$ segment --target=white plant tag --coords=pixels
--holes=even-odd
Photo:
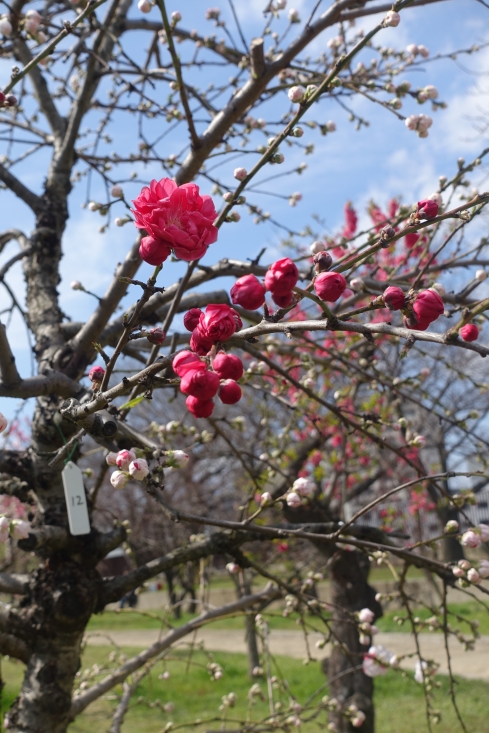
[[[70,531],[72,535],[84,535],[90,533],[90,526],[83,477],[81,469],[69,460],[62,472],[62,477],[67,508]]]

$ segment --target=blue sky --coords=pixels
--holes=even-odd
[[[288,195],[296,191],[302,192],[303,200],[293,209],[281,198],[255,195],[248,197],[270,212],[274,218],[299,231],[307,225],[321,232],[312,217],[319,213],[329,231],[334,231],[342,222],[344,201],[352,200],[361,213],[372,197],[382,204],[392,196],[401,196],[408,204],[431,194],[437,187],[439,174],[453,175],[458,156],[473,158],[488,142],[480,123],[489,108],[488,90],[489,49],[458,60],[430,61],[423,72],[406,73],[402,76],[416,85],[434,84],[449,108],[437,112],[428,139],[420,139],[391,114],[363,99],[356,100],[355,111],[370,120],[370,127],[357,133],[343,111],[331,102],[325,103],[321,115],[336,122],[337,131],[324,137],[307,130],[301,142],[315,142],[315,154],[305,156],[298,150],[283,150],[286,160],[280,170],[287,170],[304,161],[308,166],[302,175],[282,178],[273,183],[273,192]],[[110,281],[116,262],[121,260],[134,239],[134,230],[131,224],[121,228],[111,226],[106,234],[100,234],[101,217],[82,208],[86,185],[84,180],[69,197],[71,218],[65,235],[60,290],[62,308],[74,321],[87,317],[94,301],[85,294],[70,290],[69,283],[76,278],[101,295]],[[480,4],[467,0],[450,0],[403,12],[400,26],[382,31],[381,44],[403,49],[410,43],[423,44],[430,49],[431,58],[489,40],[489,11]],[[205,262],[210,264],[225,256],[241,258],[252,257],[263,247],[267,247],[266,259],[272,259],[279,251],[282,232],[271,224],[254,225],[246,214],[239,223],[224,225],[217,243],[210,248]],[[7,192],[1,191],[2,229],[21,226],[28,233],[33,218],[24,204]],[[168,10],[179,8],[183,16],[181,27],[209,34],[217,31],[204,18],[207,5],[193,0],[181,0]],[[264,0],[234,0],[248,42],[261,33]],[[10,336],[23,377],[30,375],[30,357],[23,324],[18,316],[13,316]],[[44,172],[40,156],[38,162],[15,167],[14,172],[39,193],[41,189]],[[121,124],[114,129],[111,148],[122,154],[133,142],[126,126]],[[17,264],[7,279],[20,298],[23,291],[21,267]],[[319,54],[338,29],[331,28],[314,41],[311,54]],[[169,264],[163,272],[162,285],[172,282],[183,272],[180,264]],[[237,164],[249,165],[249,159],[225,162],[222,168],[223,180],[233,184],[232,171]],[[144,170],[142,166],[133,166],[143,180],[161,176],[161,167],[153,165]],[[183,130],[169,139],[167,154],[179,151],[186,140]],[[287,10],[294,6],[304,20],[314,3],[310,0],[288,3]],[[8,417],[18,405],[18,401],[1,399],[0,408]],[[402,111],[406,114],[430,111],[409,100]],[[0,256],[0,266],[15,253],[17,245],[12,242]],[[148,41],[147,34],[137,33],[133,41],[143,53]],[[222,13],[237,38],[227,2],[221,1]],[[123,186],[128,198],[136,196],[142,186],[132,183]],[[380,17],[357,20],[357,25],[368,30]],[[477,170],[475,182],[482,190],[485,185],[485,170]],[[102,190],[96,183],[90,197],[101,201]],[[113,208],[112,217],[126,213],[120,204]],[[0,67],[0,75],[9,75],[9,65],[4,62]],[[5,294],[0,290],[0,309],[5,307]],[[157,10],[153,9],[148,18],[158,20]],[[130,17],[138,17],[139,12],[134,4]],[[145,265],[139,273],[144,276],[150,271]],[[137,294],[131,291],[127,302],[132,302]],[[203,189],[210,193],[210,187],[204,182]]]

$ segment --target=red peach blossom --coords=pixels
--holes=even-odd
[[[460,329],[460,335],[465,342],[471,342],[477,340],[479,334],[479,330],[475,324],[469,323],[471,324],[467,324]]]
[[[346,288],[346,280],[342,274],[334,272],[323,272],[317,276],[314,282],[314,288],[317,294],[323,301],[330,302],[335,302],[344,292]]]
[[[218,374],[221,379],[229,379],[238,380],[242,377],[244,370],[242,361],[237,355],[221,352],[218,353],[213,362],[213,369]]]
[[[417,217],[424,219],[431,219],[435,218],[438,214],[439,208],[437,201],[432,199],[428,199],[417,202]]]
[[[211,305],[207,306],[205,312],[201,315],[197,329],[205,339],[209,339],[213,342],[227,340],[234,334],[237,329],[237,325],[234,316],[240,316],[226,304],[218,305]]]
[[[197,326],[192,333],[190,341],[190,347],[194,352],[200,356],[205,356],[211,349],[214,343],[212,339],[209,339],[203,336],[202,332]]]
[[[182,378],[180,385],[180,390],[184,393],[202,400],[209,400],[217,394],[220,383],[220,379],[217,373],[207,370],[198,369],[196,370],[188,370]]]
[[[91,382],[102,382],[105,374],[105,369],[100,366],[95,366],[90,369],[88,376]]]
[[[293,297],[293,292],[291,291],[284,294],[280,295],[273,293],[272,295],[272,299],[276,305],[282,308],[288,307],[292,303]]]
[[[155,345],[159,345],[163,344],[166,337],[165,332],[161,328],[157,327],[149,330],[147,335],[147,339],[151,344]]]
[[[214,407],[214,403],[212,399],[205,400],[201,400],[193,396],[189,395],[186,400],[186,405],[189,411],[197,418],[204,418],[208,417],[212,414]]]
[[[389,310],[395,311],[399,310],[405,306],[405,296],[401,288],[394,286],[390,286],[384,291],[383,296],[384,302],[386,306]]]
[[[200,195],[198,186],[192,182],[179,186],[170,178],[164,178],[159,181],[152,180],[149,187],[144,187],[138,197],[133,201],[134,207],[133,211],[136,227],[147,231],[148,235],[170,247],[177,258],[187,261],[198,259],[204,255],[208,246],[217,240],[218,231],[214,224],[217,215],[214,204],[210,196]]]
[[[406,234],[404,238],[405,242],[405,246],[409,249],[410,249],[415,246],[419,239],[420,239],[420,235],[418,233],[415,232]]]
[[[249,274],[238,279],[230,290],[231,299],[233,303],[250,310],[255,310],[261,307],[265,301],[265,288],[255,275]]]
[[[197,327],[199,323],[200,317],[202,313],[201,309],[197,308],[191,308],[184,316],[183,323],[184,321],[184,326],[187,330],[191,332]]]
[[[161,239],[158,239],[152,236],[146,236],[141,241],[139,249],[139,254],[142,260],[153,266],[161,265],[168,257],[171,253],[171,249],[165,241]]]
[[[265,287],[275,295],[286,295],[294,288],[298,280],[299,274],[297,267],[290,258],[284,258],[277,261],[271,265],[265,276]]]
[[[414,316],[419,323],[423,323],[427,321],[430,323],[436,320],[444,311],[444,304],[439,294],[435,290],[430,289],[417,293],[417,295],[413,307]]]
[[[172,365],[174,371],[179,377],[183,377],[187,371],[198,369],[206,370],[206,365],[202,362],[197,354],[187,350],[184,350],[175,356]]]
[[[237,382],[231,379],[226,379],[221,385],[219,389],[219,397],[221,401],[225,404],[235,404],[240,401],[242,396],[242,392],[241,388],[237,383]]]

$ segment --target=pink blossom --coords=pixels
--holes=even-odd
[[[374,612],[368,608],[362,608],[358,613],[358,615],[359,621],[363,623],[367,623],[371,624],[374,620],[375,616]]]
[[[124,471],[127,471],[130,463],[136,459],[136,453],[132,450],[125,450],[125,449],[118,452],[116,459],[116,464],[118,468]]]
[[[2,433],[4,431],[8,424],[8,421],[2,413],[0,413],[0,433]]]
[[[149,472],[149,468],[146,459],[136,459],[130,463],[129,468],[129,472],[132,477],[137,480],[143,480],[147,476]]]
[[[310,479],[304,477],[300,477],[294,481],[292,488],[299,496],[306,497],[311,497],[316,491],[317,487],[315,482]]]
[[[244,370],[242,360],[236,355],[223,352],[219,352],[215,358],[212,365],[214,370],[219,376],[222,379],[227,379],[238,380],[242,377]]]
[[[181,379],[180,386],[181,392],[199,399],[200,400],[210,400],[217,394],[220,384],[220,378],[215,372],[207,370],[198,369],[196,370],[188,370]]]
[[[29,536],[29,532],[31,531],[31,527],[29,523],[23,520],[19,519],[14,519],[11,524],[11,534],[14,539],[20,540],[25,539]]]
[[[477,533],[472,530],[467,530],[469,531],[464,532],[460,541],[463,546],[474,548],[478,547],[482,543],[481,537]]]
[[[152,180],[149,187],[144,187],[138,197],[133,201],[134,207],[133,211],[136,227],[147,231],[150,236],[161,242],[162,249],[170,246],[177,258],[187,261],[198,259],[204,255],[208,246],[217,240],[218,231],[214,224],[217,215],[214,204],[210,196],[200,194],[197,184],[189,183],[179,186],[170,178],[164,178],[159,181]],[[142,258],[145,253],[140,251]]]
[[[201,330],[197,327],[193,330],[190,342],[190,347],[194,352],[200,356],[205,356],[211,349],[214,343],[212,339],[204,337]]]
[[[149,330],[147,334],[147,338],[148,342],[154,345],[160,345],[164,343],[166,336],[166,334],[161,328],[157,327]]]
[[[238,279],[230,290],[231,299],[233,304],[237,304],[249,310],[255,310],[261,307],[265,301],[265,288],[261,282],[252,274],[248,274]]]
[[[301,86],[292,86],[288,91],[288,96],[290,101],[294,103],[300,103],[304,99],[305,89]]]
[[[248,174],[246,169],[243,167],[239,167],[234,170],[234,176],[237,180],[241,181],[245,179]]]
[[[479,331],[476,325],[472,323],[467,324],[460,329],[460,335],[465,342],[471,342],[477,340],[479,335]]]
[[[321,300],[328,302],[334,302],[339,299],[346,289],[346,281],[344,277],[341,273],[333,272],[323,272],[317,276],[314,282],[314,289]]]
[[[212,399],[205,400],[201,400],[193,396],[189,395],[186,400],[186,405],[188,409],[195,417],[200,418],[204,418],[208,417],[212,414],[214,407],[214,403]]]
[[[384,302],[387,308],[390,310],[396,311],[402,309],[405,305],[405,297],[404,293],[400,287],[394,286],[390,286],[384,291],[383,296]]]
[[[366,719],[366,716],[364,712],[360,710],[358,710],[351,719],[351,725],[354,727],[358,728],[362,726]]]
[[[297,282],[299,277],[299,272],[294,262],[289,258],[283,258],[273,263],[270,267],[265,276],[265,287],[275,295],[280,296],[284,296],[290,294]]]
[[[485,524],[480,524],[476,527],[479,531],[481,538],[482,542],[488,542],[489,540],[489,526]]]
[[[151,265],[156,266],[160,265],[170,256],[171,252],[169,244],[164,240],[150,236],[146,236],[141,241],[139,249],[139,252],[141,259]]]
[[[107,465],[112,466],[116,466],[117,464],[117,456],[118,454],[114,452],[109,452],[106,457],[106,461]]]
[[[121,489],[125,487],[129,479],[128,475],[122,471],[116,470],[111,474],[110,481],[113,487],[117,489]]]
[[[90,380],[95,383],[102,382],[105,374],[105,369],[100,366],[95,366],[90,369],[88,376]]]
[[[214,342],[227,340],[234,334],[237,329],[237,325],[234,317],[235,311],[225,304],[219,305],[211,305],[206,306],[205,313],[201,315],[197,329],[204,338]]]
[[[184,316],[183,323],[184,321],[184,326],[188,331],[192,332],[198,325],[202,313],[201,309],[197,308],[191,308]]]
[[[479,564],[478,571],[481,578],[488,578],[489,576],[489,560],[485,559],[484,559],[479,562]]]
[[[190,370],[200,369],[205,370],[207,365],[200,359],[198,355],[188,350],[184,350],[175,356],[172,365],[174,371],[179,377],[183,377],[186,372]]]
[[[481,582],[481,577],[478,571],[474,568],[470,568],[467,573],[467,578],[471,583],[478,584]]]
[[[422,219],[427,219],[427,220],[435,218],[438,214],[439,207],[438,202],[432,199],[428,199],[417,202],[417,216]]]
[[[387,13],[385,17],[384,22],[386,26],[395,27],[399,25],[401,19],[399,13],[393,10],[392,10]]]
[[[300,506],[301,504],[301,498],[298,493],[295,492],[295,491],[291,491],[287,494],[286,498],[286,502],[288,506],[292,508],[296,508]]]
[[[241,388],[237,383],[237,382],[231,379],[226,379],[228,380],[223,381],[219,389],[219,397],[221,401],[225,404],[235,404],[240,401],[242,396],[242,392]]]
[[[260,505],[263,506],[269,505],[273,500],[273,498],[270,492],[264,492],[261,496],[260,501]],[[489,566],[488,568],[488,574],[489,576]]]

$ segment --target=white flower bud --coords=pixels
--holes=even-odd
[[[115,470],[110,477],[110,481],[113,487],[117,489],[121,489],[125,487],[128,481],[128,477],[127,474],[119,470]]]
[[[397,27],[399,24],[401,19],[399,14],[396,11],[390,10],[385,17],[384,22],[386,26],[391,27]]]
[[[481,269],[480,269],[476,271],[475,275],[475,279],[479,281],[479,282],[483,282],[488,276],[485,270]]]
[[[139,0],[138,5],[138,9],[143,13],[149,13],[151,10],[152,6],[151,2],[148,1],[150,0]]]
[[[291,102],[295,103],[299,103],[303,100],[305,91],[302,86],[292,86],[288,91],[288,97]]]
[[[129,466],[129,472],[132,477],[137,480],[143,480],[147,476],[149,472],[149,468],[146,459],[137,459],[131,462]]]
[[[0,18],[0,33],[4,36],[9,37],[11,34],[13,29],[11,24],[7,16],[4,16]]]
[[[118,185],[114,185],[111,189],[110,193],[113,197],[117,198],[121,198],[123,196],[123,192],[122,188]]]
[[[234,170],[234,178],[241,181],[245,179],[246,178],[248,174],[246,169],[242,167],[239,167]]]

